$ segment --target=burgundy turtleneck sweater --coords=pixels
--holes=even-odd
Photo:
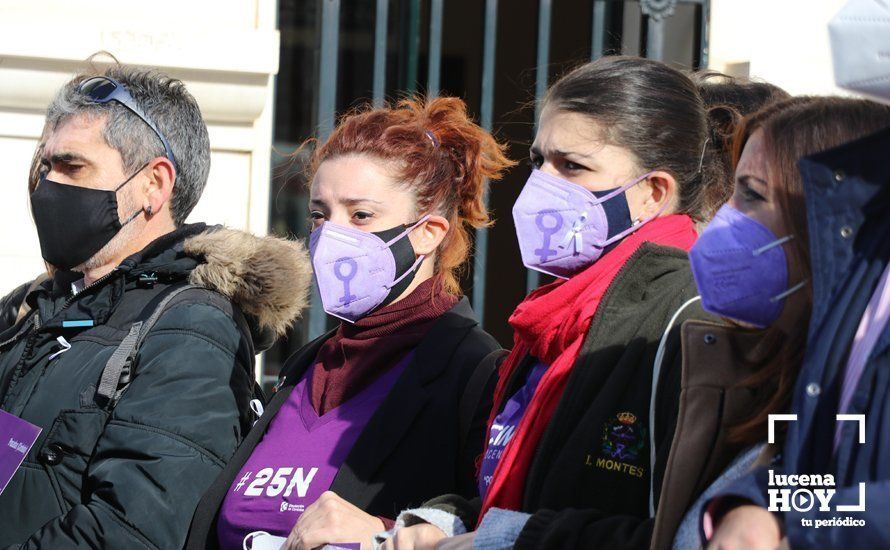
[[[353,324],[342,322],[336,334],[323,344],[317,355],[311,383],[311,395],[313,407],[318,414],[322,415],[345,402],[372,383],[375,379],[395,365],[406,354],[415,348],[440,316],[452,308],[459,301],[457,297],[445,291],[440,277],[434,277],[422,283],[408,296],[366,316]]]

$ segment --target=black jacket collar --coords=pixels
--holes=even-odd
[[[168,283],[187,278],[189,273],[198,265],[198,261],[185,255],[182,250],[184,241],[189,237],[207,231],[207,226],[202,223],[185,225],[156,239],[141,251],[129,257],[104,278],[75,297],[71,297],[71,284],[83,277],[81,273],[60,270],[49,280],[28,295],[28,304],[39,312],[42,328],[64,328],[69,321],[89,321],[97,325],[103,325],[126,290],[143,284],[144,276],[150,276],[149,284],[159,281]]]

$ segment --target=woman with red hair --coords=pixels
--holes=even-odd
[[[442,493],[476,496],[475,459],[481,453],[494,384],[494,361],[482,361],[500,347],[481,329],[459,287],[458,276],[470,253],[469,229],[490,224],[483,198],[485,179],[497,179],[511,164],[493,136],[471,121],[460,98],[406,99],[391,108],[362,110],[344,117],[329,139],[315,149],[310,167],[311,254],[324,310],[342,320],[337,328],[298,350],[283,366],[277,391],[261,418],[198,507],[187,547],[256,548],[262,537],[289,537],[288,547],[313,548],[330,543],[370,543],[374,534],[392,526],[390,521],[400,510]]]

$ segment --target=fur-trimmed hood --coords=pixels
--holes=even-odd
[[[189,256],[202,258],[202,262],[192,270],[189,279],[191,283],[215,290],[234,301],[245,315],[255,322],[261,333],[273,337],[282,336],[307,305],[312,275],[311,262],[305,246],[301,242],[266,236],[261,237],[242,231],[225,228],[209,228],[205,232],[189,237],[183,241],[183,251]]]
[[[197,223],[186,225],[156,240],[143,250],[124,261],[131,280],[143,274],[160,275],[161,280],[181,280],[185,276],[192,283],[218,292],[232,300],[248,320],[257,353],[266,349],[298,319],[307,305],[312,274],[311,263],[307,250],[302,243],[269,236],[259,237],[243,231]],[[0,300],[0,333],[17,323],[32,306],[24,297],[41,288],[51,294],[55,285],[68,292],[69,284],[54,285],[54,278],[63,279],[69,283],[81,277],[80,273],[60,272],[55,275],[44,274]],[[103,314],[109,314],[107,305]]]

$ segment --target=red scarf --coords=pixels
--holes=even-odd
[[[499,369],[499,378],[494,397],[494,405],[488,423],[489,430],[504,401],[507,383],[524,358],[529,354],[540,360],[549,367],[541,379],[512,439],[507,445],[500,459],[483,503],[479,522],[490,507],[520,510],[526,479],[534,453],[560,399],[593,317],[604,294],[622,267],[644,242],[679,248],[688,251],[698,237],[692,220],[686,215],[672,215],[657,218],[644,225],[585,270],[566,280],[560,280],[540,288],[530,294],[516,309],[508,321],[514,330],[514,347]]]
[[[360,319],[354,324],[342,322],[337,332],[321,346],[316,358],[316,366],[312,375],[311,396],[313,407],[318,414],[322,415],[353,397],[399,361],[407,353],[415,348],[440,317],[457,303],[459,298],[445,291],[441,277],[434,277],[422,283],[408,296]]]

